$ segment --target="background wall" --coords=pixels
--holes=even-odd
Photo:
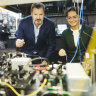
[[[86,15],[85,17],[84,15],[84,20],[82,21],[86,22],[84,23],[89,25],[93,27],[94,27],[94,25],[96,21],[96,15]],[[55,23],[56,24],[67,24],[67,22],[66,17],[50,17],[50,19],[52,19]]]

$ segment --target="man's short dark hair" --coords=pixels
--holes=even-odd
[[[73,11],[75,11],[78,15],[78,12],[76,8],[76,7],[71,6],[73,7],[68,7],[66,11],[66,18],[68,16],[68,12]]]
[[[45,5],[42,3],[33,3],[31,7],[31,13],[35,7],[36,8],[39,9],[39,8],[43,8],[44,12],[45,10]]]

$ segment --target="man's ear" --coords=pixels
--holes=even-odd
[[[32,17],[32,12],[30,13],[31,15]]]

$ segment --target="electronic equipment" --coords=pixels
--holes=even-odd
[[[77,96],[77,90],[81,95],[81,93],[85,95],[86,94],[88,94],[88,87],[90,87],[90,80],[88,76],[85,73],[81,64],[77,64],[70,63],[65,65],[59,64],[34,64],[33,65],[32,60],[36,60],[38,58],[31,58],[27,57],[27,54],[23,53],[13,52],[9,52],[8,55],[4,53],[1,57],[0,66],[0,96],[4,96],[8,96],[8,93],[10,93],[10,89],[14,94],[11,95],[14,96],[15,94],[18,96],[26,96],[28,94],[27,96],[72,96],[74,94],[75,94],[74,96]],[[39,59],[41,58],[42,60],[42,57],[39,57]],[[18,90],[19,92],[16,91]],[[7,93],[7,95],[5,94]],[[11,96],[10,94],[9,96]],[[78,96],[80,96],[79,94]],[[78,85],[79,84],[81,85]],[[7,89],[7,92],[6,91]]]
[[[58,24],[57,27],[56,34],[57,36],[62,34],[64,30],[68,29],[67,28],[67,24]]]

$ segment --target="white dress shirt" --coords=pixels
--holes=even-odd
[[[43,23],[41,23],[37,28],[35,24],[34,23],[34,28],[35,40],[35,45],[37,42],[39,33],[40,29],[40,28]]]
[[[77,45],[79,37],[79,31],[81,28],[81,24],[79,28],[80,29],[74,30],[70,29],[73,31],[74,42],[76,47],[77,47]]]

